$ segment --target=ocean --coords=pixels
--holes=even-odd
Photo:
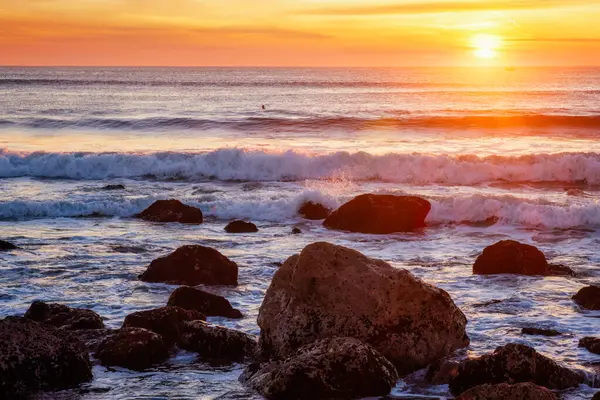
[[[583,286],[600,283],[600,68],[494,68],[364,68],[360,69],[220,68],[0,68],[0,238],[18,244],[22,250],[0,254],[0,317],[23,314],[34,299],[92,309],[103,316],[108,327],[118,328],[128,313],[163,306],[175,286],[140,282],[137,277],[151,261],[185,244],[204,244],[217,249],[240,265],[239,287],[208,289],[228,298],[246,316],[240,320],[208,318],[212,322],[258,335],[257,312],[277,265],[312,242],[327,240],[384,260],[446,290],[469,319],[470,355],[481,355],[509,342],[525,343],[560,362],[589,374],[600,373],[600,357],[576,346],[580,338],[600,332],[600,313],[580,310],[570,298]],[[236,381],[244,366],[208,364],[182,350],[166,364],[143,373],[94,366],[94,379],[75,399],[258,399]],[[333,208],[361,193],[411,194],[427,198],[433,204],[425,230],[410,234],[370,235],[331,231],[297,216],[298,206],[309,199]],[[578,277],[474,276],[470,267],[486,245],[510,238],[538,246],[551,262],[569,265]],[[201,208],[207,220],[203,225],[153,224],[131,218],[156,200],[174,198]],[[392,399],[414,396],[449,397],[448,386],[423,385],[415,379],[404,379],[392,390]],[[256,222],[259,233],[230,235],[222,229],[232,218]],[[531,326],[554,329],[565,333],[555,337],[521,335],[521,328]],[[586,385],[567,393],[566,399],[588,399],[595,390]],[[125,190],[104,190],[108,184],[124,184]],[[304,232],[300,235],[289,234],[295,225]]]

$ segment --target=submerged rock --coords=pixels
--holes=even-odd
[[[210,324],[203,321],[192,321],[184,323],[184,328],[182,338],[179,344],[181,348],[199,353],[199,355],[206,358],[236,361],[255,356],[257,345],[257,341],[256,337],[242,332],[220,326]]]
[[[522,329],[522,334],[529,335],[533,335],[550,336],[550,337],[554,336],[558,336],[562,335],[562,333],[555,330],[549,329],[543,329],[531,327],[527,327]]]
[[[600,338],[590,337],[583,337],[579,342],[579,347],[583,347],[587,349],[589,351],[596,354],[600,354]]]
[[[309,201],[302,204],[297,212],[303,217],[310,220],[321,220],[327,218],[331,214],[331,210],[323,205],[319,203],[311,202],[313,201]]]
[[[302,230],[297,227],[294,227],[291,232],[293,234],[301,234],[302,232]]]
[[[229,233],[253,233],[258,232],[258,229],[254,223],[238,220],[230,222],[225,228],[225,231]]]
[[[383,234],[412,231],[425,226],[425,219],[431,208],[430,202],[422,198],[410,196],[377,195],[371,194],[364,194],[355,198],[334,211],[323,223],[326,228],[354,232],[378,234]]]
[[[600,310],[600,287],[596,286],[588,286],[579,290],[577,294],[573,296],[573,300],[580,306],[586,309],[595,310]]]
[[[199,224],[203,222],[203,215],[200,209],[186,205],[177,200],[170,199],[172,200],[159,200],[137,215],[137,217],[148,221],[159,222],[175,222]]]
[[[142,328],[147,329],[161,335],[167,344],[173,344],[178,342],[182,336],[183,326],[184,321],[202,320],[206,319],[205,315],[195,310],[188,310],[178,307],[169,306],[160,308],[132,313],[126,316],[122,328]]]
[[[530,382],[555,390],[561,390],[577,386],[583,382],[583,376],[567,368],[561,366],[549,358],[537,353],[535,349],[525,345],[511,343],[496,349],[494,353],[485,355],[481,357],[464,361],[460,364],[457,373],[450,379],[450,389],[453,394],[460,394],[473,387],[485,384],[495,384],[504,383],[513,384],[525,382]]]
[[[186,286],[182,286],[173,291],[168,300],[168,305],[180,307],[189,310],[195,310],[200,312],[207,316],[221,316],[229,318],[242,318],[243,316],[239,310],[233,308],[230,303],[226,298],[192,287]]]
[[[91,310],[85,309],[72,308],[65,305],[53,303],[48,304],[42,301],[34,301],[26,312],[24,316],[29,319],[47,324],[67,330],[96,329],[100,329],[104,328],[104,324],[100,316]]]
[[[281,361],[250,365],[239,380],[268,399],[310,400],[314,399],[351,398],[358,398],[387,395],[394,386],[398,378],[395,368],[385,357],[368,345],[356,339],[340,337],[320,340],[302,347],[289,357]]]
[[[18,249],[18,247],[11,243],[3,240],[0,240],[0,251],[8,251],[16,249]]]
[[[196,245],[187,245],[179,248],[174,252],[164,257],[159,258],[155,260],[150,264],[145,272],[139,276],[140,280],[148,282],[162,282],[186,285],[196,285],[200,284],[215,285],[237,285],[238,268],[236,263],[233,262],[213,248]]]
[[[460,395],[456,400],[558,400],[558,396],[554,393],[546,388],[529,383],[521,383],[513,385],[506,384],[490,385],[487,384],[474,387]]]
[[[401,374],[412,372],[469,344],[465,329],[467,319],[445,291],[423,282],[404,269],[397,269],[383,261],[369,258],[356,251],[327,243],[315,243],[306,247],[300,254],[290,257],[275,274],[259,311],[258,324],[261,329],[260,342],[264,355],[271,357],[284,357],[294,353],[297,348],[323,338],[345,336],[357,338],[372,346],[392,362]]]
[[[102,186],[102,190],[112,191],[117,190],[125,190],[125,186],[121,184],[110,184],[103,187]]]
[[[92,379],[91,365],[88,353],[82,343],[63,333],[53,327],[41,324],[27,318],[15,317],[8,317],[0,321],[0,398],[5,399],[25,398],[30,393],[38,391],[45,391],[67,389]]]
[[[446,359],[435,360],[428,368],[425,378],[426,381],[434,385],[448,384],[452,376],[455,375],[458,370],[459,362]]]
[[[90,353],[95,353],[100,343],[110,336],[118,332],[118,329],[109,329],[103,328],[101,329],[84,329],[74,330],[68,331],[69,334],[82,342]]]
[[[164,362],[168,357],[168,349],[162,337],[158,334],[146,329],[138,328],[123,328],[118,331],[101,342],[95,354],[96,358],[100,360],[101,364],[105,366],[119,366],[134,370],[144,370],[156,364]]]

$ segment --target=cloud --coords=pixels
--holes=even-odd
[[[310,32],[286,29],[277,27],[245,26],[224,26],[222,27],[205,27],[190,29],[191,32],[198,33],[212,34],[231,35],[245,35],[266,36],[282,38],[311,39],[321,39],[330,38],[330,36],[316,32]]]
[[[546,37],[537,38],[519,38],[507,39],[507,41],[512,42],[539,42],[560,43],[600,43],[600,38],[544,38]]]

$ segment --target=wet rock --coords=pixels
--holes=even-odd
[[[470,343],[465,331],[467,320],[445,291],[423,282],[404,269],[397,269],[383,261],[369,258],[356,251],[327,243],[315,243],[306,247],[300,254],[290,257],[275,274],[259,311],[258,324],[261,329],[260,343],[264,354],[271,357],[284,357],[290,355],[299,347],[323,338],[342,336],[350,336],[368,343],[394,363],[399,373],[404,374],[418,369]]]
[[[83,329],[68,331],[71,336],[82,342],[90,353],[95,353],[100,343],[110,336],[118,332],[118,330],[114,329],[108,329],[104,328],[102,329]]]
[[[438,385],[449,384],[450,378],[456,374],[458,370],[459,362],[445,359],[441,359],[435,361],[428,367],[427,372],[425,377],[426,381],[434,385]]]
[[[200,312],[207,316],[220,316],[237,319],[243,317],[242,313],[238,310],[233,308],[230,303],[226,298],[195,288],[187,286],[182,286],[173,291],[168,300],[168,305],[180,307],[189,310],[195,310]]]
[[[242,332],[215,325],[210,324],[203,321],[193,321],[184,323],[184,328],[182,338],[179,344],[181,348],[199,353],[200,356],[211,359],[229,360],[234,361],[252,357],[256,354],[257,342],[256,337]]]
[[[310,220],[321,220],[327,218],[331,214],[331,210],[323,205],[319,203],[311,202],[313,201],[309,201],[302,204],[297,212],[303,217]]]
[[[117,190],[125,190],[125,186],[121,184],[110,184],[103,187],[102,186],[102,190],[112,191]]]
[[[593,310],[600,310],[600,287],[596,286],[588,286],[581,289],[577,294],[573,296],[573,300],[580,306],[583,308]]]
[[[177,200],[170,199],[172,200],[159,200],[155,202],[141,213],[137,215],[137,217],[148,221],[159,222],[175,222],[199,224],[203,222],[203,215],[200,209],[186,205]]]
[[[178,342],[181,337],[183,329],[183,323],[186,321],[201,320],[205,320],[206,316],[198,311],[192,310],[188,310],[178,307],[168,306],[160,308],[132,313],[126,316],[122,328],[143,328],[154,332],[162,336],[166,344],[170,345]]]
[[[254,223],[238,220],[230,222],[225,228],[225,231],[229,233],[253,233],[258,232],[258,229]]]
[[[548,264],[548,271],[547,275],[556,276],[569,276],[574,277],[578,274],[569,267],[565,265],[559,264]]]
[[[215,285],[237,285],[238,268],[236,263],[233,262],[213,248],[196,245],[187,245],[179,248],[174,252],[167,256],[156,259],[150,264],[145,272],[139,276],[140,280],[148,282],[162,282],[185,285],[196,285],[200,284]]]
[[[0,240],[0,251],[8,251],[13,250],[18,248],[18,247],[11,243],[3,240]]]
[[[600,400],[600,392],[596,392],[598,393],[595,393],[592,399],[593,400]]]
[[[67,389],[92,379],[91,365],[88,354],[82,343],[62,333],[54,327],[41,324],[27,318],[15,317],[8,317],[0,321],[0,399],[12,399],[25,398],[30,392]]]
[[[555,390],[561,390],[577,386],[583,382],[583,376],[567,368],[561,366],[552,360],[538,353],[532,348],[525,345],[511,343],[496,349],[494,353],[485,355],[481,357],[464,361],[460,364],[456,375],[450,379],[450,389],[453,394],[460,394],[469,389],[478,385],[506,383],[511,384],[529,382]]]
[[[34,301],[26,312],[24,316],[29,319],[47,324],[67,330],[94,329],[100,329],[104,328],[104,324],[100,316],[91,310],[85,309],[72,308],[65,305],[53,303],[46,303],[42,301]]]
[[[579,347],[583,347],[587,349],[589,351],[596,354],[600,354],[600,338],[590,337],[583,337],[579,342]]]
[[[105,366],[119,366],[134,370],[143,370],[160,363],[164,362],[168,357],[168,349],[162,337],[158,334],[146,329],[138,328],[122,328],[116,333],[103,340],[99,345],[95,357],[100,360],[101,364]]]
[[[511,240],[503,240],[485,248],[483,252],[476,260],[473,266],[473,274],[487,275],[496,274],[546,275],[551,275],[551,270],[543,253],[533,246],[521,243]]]
[[[552,337],[554,336],[558,336],[562,335],[562,333],[555,330],[549,329],[543,329],[531,327],[527,327],[522,329],[522,334],[529,335],[533,335],[548,336]]]
[[[370,346],[356,339],[339,337],[321,340],[302,347],[292,355],[284,360],[261,364],[254,364],[248,367],[240,379],[243,383],[255,390],[268,399],[283,399],[298,400],[356,398],[387,395],[395,385],[398,375],[393,365],[384,357]]]
[[[365,194],[355,198],[334,211],[323,223],[326,228],[354,232],[377,234],[383,234],[412,231],[425,226],[425,219],[431,208],[430,202],[420,197]]]
[[[538,386],[532,383],[520,383],[513,385],[506,384],[490,385],[480,385],[468,390],[459,396],[456,400],[558,400],[558,396],[554,393],[546,388]]]
[[[293,234],[301,234],[302,232],[299,228],[295,227],[294,227],[291,232]]]

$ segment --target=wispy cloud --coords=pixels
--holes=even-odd
[[[267,26],[263,27],[259,26],[225,26],[221,27],[205,27],[190,29],[191,32],[198,33],[212,34],[233,35],[242,35],[265,36],[282,38],[309,39],[322,39],[329,38],[330,36],[316,32],[311,32],[287,29],[278,27],[271,27]]]
[[[512,42],[539,42],[560,43],[562,42],[567,43],[600,43],[600,37],[596,38],[563,38],[565,37],[560,38],[536,37],[531,38],[517,38],[507,39],[507,41]]]

